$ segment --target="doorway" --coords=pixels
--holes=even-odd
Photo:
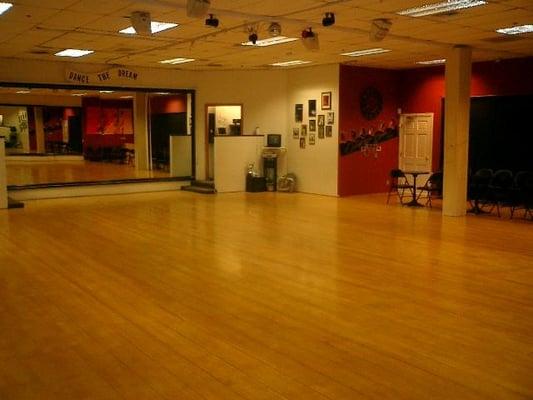
[[[406,171],[416,171],[431,172],[432,168],[432,154],[433,132],[433,113],[426,113],[418,114],[402,114],[400,117],[400,127],[399,168]]]
[[[243,130],[242,117],[242,104],[212,104],[206,106],[206,136],[205,140],[206,146],[205,157],[206,171],[205,176],[208,181],[213,180],[215,172],[214,148],[217,137],[238,136],[242,135]]]

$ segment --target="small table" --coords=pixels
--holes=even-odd
[[[416,183],[418,174],[419,175],[425,175],[429,174],[429,172],[423,171],[403,171],[405,175],[406,174],[413,176],[413,199],[408,203],[406,203],[407,206],[414,207],[423,207],[423,205],[418,202],[417,199],[416,193],[417,187],[417,183]]]

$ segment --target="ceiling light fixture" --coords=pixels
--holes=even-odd
[[[179,25],[175,23],[162,22],[156,21],[151,21],[151,33],[153,34],[177,27]],[[133,35],[137,34],[137,32],[133,26],[130,26],[130,27],[120,30],[119,33]]]
[[[518,25],[510,27],[497,29],[496,32],[509,35],[515,35],[520,34],[529,33],[533,32],[533,24],[526,24],[524,25]]]
[[[369,36],[370,41],[376,42],[381,41],[385,38],[389,31],[393,23],[388,19],[374,19],[371,24]]]
[[[444,13],[478,6],[485,5],[488,1],[480,0],[450,0],[441,2],[429,4],[404,10],[397,12],[397,14],[405,16],[418,17]]]
[[[84,96],[88,93],[74,93],[70,95],[78,97]]]
[[[56,56],[65,57],[71,57],[76,58],[84,56],[95,52],[91,50],[75,49],[66,49],[59,52],[55,53]]]
[[[213,14],[209,14],[209,16],[205,21],[205,25],[208,26],[216,28],[219,26],[219,19],[214,17]]]
[[[192,18],[203,18],[208,12],[210,5],[210,0],[187,0],[187,17]]]
[[[174,65],[179,64],[191,62],[195,61],[195,59],[187,58],[179,57],[181,58],[176,58],[165,60],[159,61],[159,63],[166,64],[170,64]]]
[[[14,93],[21,94],[28,94],[32,92],[29,90],[19,90]]]
[[[259,40],[255,36],[255,42],[251,40],[254,33],[252,33],[249,38],[249,41],[241,43],[242,46],[247,46],[266,47],[274,45],[286,43],[295,41],[299,40],[296,38],[290,38],[283,36],[278,36],[265,39]]]
[[[170,93],[168,92],[156,92],[153,94],[158,95],[170,95]]]
[[[100,90],[99,93],[104,94],[110,94],[115,92],[111,90],[110,90]]]
[[[0,2],[0,15],[1,15],[11,8],[13,7],[13,5],[12,3]]]
[[[334,13],[330,12],[327,12],[326,11],[325,16],[322,21],[322,25],[325,27],[327,27],[331,26],[335,24],[335,17]]]
[[[435,60],[420,61],[416,62],[418,64],[423,65],[427,65],[444,64],[446,61],[446,59],[433,59]]]
[[[131,99],[134,97],[131,95],[128,95],[124,96],[120,96],[121,99]]]
[[[369,55],[373,55],[380,54],[392,51],[388,49],[378,48],[372,48],[370,49],[360,50],[344,53],[340,55],[352,57],[357,57]]]
[[[311,26],[303,31],[302,32],[301,36],[301,40],[305,48],[309,50],[315,51],[319,49],[319,45],[318,34],[314,32],[313,32]]]
[[[271,66],[282,67],[286,67],[300,65],[307,64],[311,63],[311,61],[295,60],[291,61],[290,61],[274,63],[270,64]]]
[[[280,36],[282,31],[281,25],[277,22],[272,22],[269,26],[268,31],[270,35],[270,36],[275,37]]]

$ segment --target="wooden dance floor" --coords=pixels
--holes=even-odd
[[[22,185],[55,183],[76,182],[99,181],[122,179],[147,178],[169,177],[169,173],[162,171],[137,171],[134,166],[130,165],[102,162],[80,161],[66,161],[34,162],[22,161],[13,162],[11,161],[7,163],[7,181],[8,185]]]
[[[342,198],[280,193],[234,194],[207,196],[182,192],[26,202],[26,208],[0,212],[0,400],[61,399],[218,399],[333,400],[346,399],[442,400],[533,399],[533,228],[531,222],[484,216],[442,218],[439,211],[386,205],[384,196]]]

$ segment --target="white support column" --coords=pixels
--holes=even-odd
[[[42,107],[34,107],[35,124],[36,138],[36,149],[37,153],[45,153],[45,134],[44,129],[43,114]]]
[[[449,53],[446,59],[445,84],[446,89],[445,100],[444,162],[443,212],[444,216],[462,216],[466,215],[467,199],[468,144],[469,138],[470,98],[471,58],[471,48],[464,46],[455,46]]]
[[[7,175],[6,171],[5,148],[5,141],[3,136],[0,136],[0,209],[5,209],[8,207],[7,194]]]
[[[135,160],[135,166],[137,170],[149,170],[148,140],[148,97],[146,93],[140,92],[136,92],[134,100],[134,138]]]

